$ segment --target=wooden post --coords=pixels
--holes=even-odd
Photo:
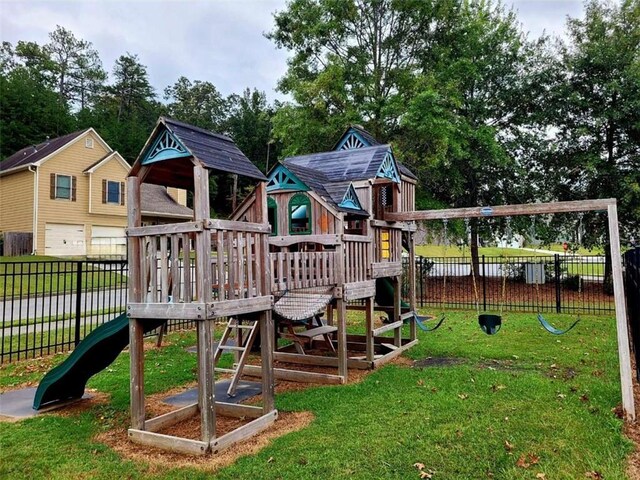
[[[202,319],[198,321],[197,330],[199,406],[201,417],[201,438],[203,442],[210,442],[215,436],[215,427],[216,423],[215,414],[214,372],[213,321],[206,318],[206,312],[202,311]],[[199,302],[209,304],[212,300],[211,271],[211,233],[207,228],[202,231],[196,233],[195,243],[196,255],[196,295]],[[210,214],[209,193],[209,171],[200,165],[194,165],[194,212],[195,222],[207,220]]]
[[[394,322],[401,321],[401,286],[402,288],[401,276],[393,277],[394,294],[393,317],[392,323]],[[394,330],[394,345],[398,347],[402,346],[402,324],[400,327]]]
[[[347,345],[346,322],[346,304],[343,298],[341,297],[337,299],[337,343],[338,365],[338,375],[343,377],[346,384],[348,371],[347,370]]]
[[[370,297],[365,299],[365,310],[366,308],[365,317],[366,341],[366,360],[371,362],[375,359],[374,340],[373,334],[374,324],[374,298]]]
[[[132,428],[143,430],[145,421],[144,372],[143,326],[140,320],[130,317],[129,322],[130,354],[130,411]],[[128,301],[140,303],[142,299],[141,264],[141,246],[142,238],[131,236],[128,240],[128,268],[129,272],[128,285]],[[140,179],[136,177],[127,177],[127,199],[128,227],[141,227]]]
[[[413,232],[408,232],[407,234],[409,250],[409,267],[408,271],[409,277],[409,293],[410,307],[411,311],[417,313],[416,283],[416,268],[415,243],[415,237]],[[417,325],[414,317],[410,321],[410,340],[412,341],[417,338]]]
[[[263,410],[263,414],[267,414],[275,409],[274,392],[274,375],[273,371],[274,353],[274,339],[275,335],[272,311],[261,312],[260,324],[261,346],[262,384]]]
[[[610,252],[611,256],[617,331],[617,335],[623,411],[627,421],[635,421],[636,416],[635,412],[630,354],[627,317],[622,271],[617,206],[614,202],[608,206],[608,219],[610,242]]]

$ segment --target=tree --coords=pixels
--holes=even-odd
[[[274,122],[274,135],[283,141],[286,155],[328,149],[348,123],[361,122],[381,141],[389,138],[397,127],[411,90],[417,59],[417,54],[424,44],[424,33],[433,28],[428,21],[436,19],[429,3],[416,0],[399,1],[383,0],[293,0],[283,12],[275,14],[275,29],[266,35],[280,48],[287,48],[292,54],[286,75],[279,83],[280,91],[291,94],[295,102],[284,105],[277,113]]]
[[[549,182],[558,200],[617,197],[622,239],[640,238],[640,54],[640,1],[626,0],[619,4],[593,0],[586,4],[584,19],[568,19],[568,40],[559,43],[558,52],[561,59],[562,74],[552,90],[550,98],[549,123],[556,128],[554,153],[545,164],[549,172]],[[608,253],[608,233],[605,216],[590,213],[584,220],[586,226],[584,240],[587,246],[606,244]],[[605,278],[610,278],[610,259],[607,255]]]
[[[126,55],[122,55],[117,59],[113,70],[114,84],[108,87],[107,91],[117,103],[117,121],[128,115],[134,114],[139,110],[145,110],[156,97],[148,78],[147,68],[139,62],[138,56],[127,53]]]
[[[182,75],[174,85],[165,89],[165,100],[170,100],[167,106],[169,115],[182,121],[213,131],[220,131],[225,120],[227,112],[227,104],[213,84],[209,82],[196,80],[192,82]]]
[[[49,42],[43,48],[52,61],[51,71],[56,83],[60,101],[67,104],[74,104],[81,109],[86,108],[88,104],[97,94],[103,86],[107,76],[103,68],[97,51],[93,49],[90,42],[76,38],[72,32],[58,25],[54,31],[49,34]]]

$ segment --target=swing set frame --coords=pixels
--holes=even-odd
[[[548,214],[585,212],[592,211],[607,213],[612,268],[618,351],[623,413],[626,421],[635,421],[636,417],[634,401],[628,327],[623,279],[617,207],[617,200],[613,198],[558,202],[489,206],[416,211],[389,213],[385,213],[384,220],[389,221],[399,221],[442,220],[456,219],[543,215]],[[411,280],[415,283],[415,277]]]

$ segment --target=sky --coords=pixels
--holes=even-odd
[[[269,100],[286,98],[276,91],[278,79],[286,72],[287,52],[276,48],[264,35],[273,25],[273,12],[285,9],[286,0],[181,0],[163,1],[141,0],[118,1],[114,0],[60,1],[0,0],[0,38],[13,44],[20,40],[47,43],[49,34],[58,24],[72,31],[76,37],[91,42],[100,55],[105,69],[110,71],[118,57],[125,53],[137,54],[141,63],[147,66],[150,80],[159,96],[182,75],[192,80],[204,80],[212,82],[223,95],[240,92],[247,87],[265,91]],[[525,30],[535,37],[544,31],[548,34],[562,34],[567,16],[582,17],[583,5],[582,0],[503,0],[505,5],[513,5]]]

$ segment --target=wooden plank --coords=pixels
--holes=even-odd
[[[415,238],[413,233],[407,233],[409,249],[409,273],[408,271],[409,279],[409,303],[411,312],[417,312],[416,272]],[[415,317],[412,315],[410,319],[410,339],[414,341],[417,337],[417,323]]]
[[[631,364],[627,318],[622,270],[617,209],[616,203],[608,206],[608,220],[610,247],[616,316],[617,337],[622,398],[622,403],[625,419],[630,422],[635,421],[636,417],[633,392],[633,384]]]
[[[273,374],[275,379],[297,382],[306,383],[331,384],[341,384],[346,383],[342,376],[321,373],[309,372],[297,370],[291,370],[279,368],[273,368]],[[262,369],[260,366],[246,365],[244,371],[246,375],[254,377],[262,377],[263,375]]]
[[[245,298],[245,294],[247,287],[247,283],[245,280],[245,267],[244,269],[245,261],[248,256],[246,253],[246,236],[242,232],[238,232],[236,238],[237,236],[236,252],[237,250],[237,259],[236,263],[238,267],[237,273],[238,293],[239,298]]]
[[[346,283],[343,288],[343,297],[345,301],[349,301],[364,298],[371,297],[375,295],[375,280],[367,280],[360,282]],[[351,305],[346,308],[350,309]]]
[[[211,313],[209,318],[218,317],[232,316],[256,312],[262,311],[271,310],[273,303],[273,298],[270,294],[265,296],[244,299],[230,300],[218,302],[214,302],[211,306]]]
[[[330,367],[338,367],[338,357],[304,354],[276,351],[274,354],[274,360],[284,363]],[[348,364],[348,368],[361,369],[368,369],[372,368],[371,363],[360,359],[349,358],[347,362]]]
[[[170,293],[174,302],[180,302],[180,269],[179,248],[180,238],[179,234],[171,235],[171,252],[170,261],[171,283],[171,288]]]
[[[331,246],[341,244],[342,242],[339,235],[333,234],[326,234],[322,235],[301,235],[275,236],[269,237],[269,244],[275,246],[281,247],[288,246],[304,242],[315,243],[327,246]]]
[[[342,242],[346,242],[371,243],[372,239],[367,235],[342,234]]]
[[[248,234],[246,238],[247,240],[246,252],[247,252],[246,264],[247,286],[247,297],[251,297],[254,296],[254,281],[253,266],[254,260],[253,247],[255,243],[255,234]],[[259,270],[258,273],[259,276]]]
[[[136,227],[131,226],[126,229],[126,235],[129,237],[152,236],[173,234],[195,232],[201,232],[203,229],[203,221],[195,221],[193,222],[185,222],[161,225],[141,226]]]
[[[160,268],[161,276],[160,281],[161,295],[160,302],[168,302],[169,288],[168,250],[168,239],[166,235],[162,235],[160,238]]]
[[[405,221],[428,220],[480,217],[493,217],[542,214],[575,212],[598,211],[607,210],[610,205],[615,205],[616,199],[608,199],[582,200],[576,201],[558,202],[492,206],[484,207],[455,208],[451,209],[416,211],[385,214],[385,220],[392,221]]]
[[[378,336],[389,331],[394,330],[401,328],[403,324],[402,320],[401,320],[388,324],[386,324],[380,327],[373,330],[372,333],[374,337]]]
[[[157,432],[161,429],[187,419],[198,413],[199,409],[197,403],[194,403],[151,419],[146,420],[145,425],[145,431]]]
[[[295,335],[299,337],[303,337],[312,339],[314,337],[336,332],[338,327],[330,326],[321,326],[317,327],[311,329],[299,331]]]
[[[374,369],[389,362],[401,355],[405,351],[417,344],[419,340],[413,340],[390,352],[377,359],[373,361]]]
[[[155,237],[150,237],[149,252],[149,302],[158,302],[158,289],[157,272],[158,268],[157,245]]]
[[[238,442],[251,437],[264,430],[274,423],[278,415],[276,410],[269,412],[254,420],[210,442],[210,447],[213,453],[215,454],[229,447]]]
[[[263,410],[265,414],[275,409],[275,379],[273,369],[275,344],[274,346],[275,328],[271,308],[261,314],[260,322],[261,356],[261,364],[263,365],[262,378],[262,388]]]
[[[393,277],[402,274],[402,264],[398,262],[399,263],[387,262],[378,262],[371,264],[372,270],[372,278]]]
[[[138,429],[128,429],[128,435],[130,440],[136,443],[174,452],[196,455],[203,455],[207,453],[209,449],[209,443],[205,442],[151,432],[145,431]]]
[[[376,219],[370,219],[370,226],[375,227],[396,230],[411,230],[415,229],[415,225],[395,219],[391,221],[388,217],[395,215],[401,215],[401,213],[389,213],[391,212],[383,214],[386,216],[384,220]]]
[[[192,303],[136,303],[130,302],[127,306],[127,313],[130,318],[157,318],[176,319],[174,318],[193,320],[202,320],[213,317],[213,309],[211,305],[196,302]]]
[[[198,366],[198,402],[201,415],[201,441],[208,442],[215,437],[216,418],[215,411],[215,397],[214,384],[215,380],[213,340],[213,321],[208,320],[197,323],[197,344]]]
[[[183,301],[188,302],[192,302],[192,286],[191,263],[191,253],[190,238],[189,234],[183,234],[182,241],[183,239]]]
[[[393,319],[399,319],[401,314],[401,308],[402,300],[401,296],[402,284],[401,277],[399,276],[392,279],[394,290],[394,308]],[[393,323],[400,323],[400,325],[395,329],[394,334],[394,344],[399,347],[402,343],[402,326],[403,322],[399,320]]]
[[[228,402],[220,402],[216,401],[215,405],[217,414],[219,415],[237,418],[258,418],[263,415],[263,411],[262,407],[249,405],[226,403]]]
[[[348,370],[347,359],[348,359],[347,352],[346,325],[346,302],[341,298],[337,298],[337,333],[336,337],[337,343],[338,365],[338,375],[342,377],[346,382]]]
[[[366,361],[373,361],[375,356],[374,341],[374,300],[371,296],[365,300],[365,317],[366,351]]]
[[[225,266],[224,239],[224,234],[222,231],[218,231],[216,237],[216,255],[217,263],[218,285],[218,300],[222,301],[226,299],[225,290],[226,279]]]
[[[216,230],[224,230],[240,232],[247,232],[264,233],[269,234],[271,231],[271,226],[267,223],[252,223],[239,221],[215,219],[208,219],[205,223],[205,228]]]

